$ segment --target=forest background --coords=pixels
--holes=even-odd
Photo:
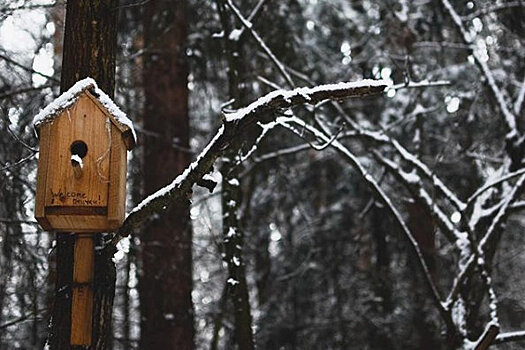
[[[172,182],[209,143],[221,125],[231,125],[236,110],[275,90],[374,79],[390,85],[383,93],[345,100],[329,94],[319,101],[287,102],[253,113],[255,121],[217,152],[213,171],[193,188],[192,200],[166,199],[166,210],[148,214],[144,224],[129,226],[129,236],[101,235],[100,248],[119,239],[113,259],[117,270],[113,312],[104,347],[110,349],[321,349],[487,349],[520,349],[525,338],[525,305],[523,212],[525,208],[523,159],[525,148],[523,105],[525,98],[525,5],[522,1],[340,0],[233,1],[97,0],[104,10],[100,16],[118,16],[114,92],[115,100],[135,123],[139,141],[130,156],[128,176],[128,209],[132,209],[149,195]],[[57,251],[54,233],[43,232],[32,217],[39,145],[32,124],[33,116],[60,93],[66,3],[62,1],[0,1],[0,349],[39,349],[53,333],[51,318],[55,297],[62,289],[55,288]]]

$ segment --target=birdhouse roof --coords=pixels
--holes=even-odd
[[[90,96],[94,97],[99,103],[99,105],[121,131],[126,134],[131,134],[129,138],[129,142],[125,142],[128,149],[130,149],[135,145],[137,138],[132,122],[126,115],[113,101],[109,96],[100,89],[94,79],[88,77],[77,82],[69,89],[63,93],[43,109],[34,117],[33,122],[34,127],[38,130],[40,125],[52,121],[62,112],[74,104],[83,93],[86,93]]]

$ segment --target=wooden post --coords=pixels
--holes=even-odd
[[[71,345],[91,345],[92,335],[93,296],[94,257],[94,234],[77,234],[74,251],[73,288],[72,308],[71,317]]]

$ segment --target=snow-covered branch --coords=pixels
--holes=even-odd
[[[407,88],[414,88],[433,87],[446,86],[451,85],[451,82],[447,80],[440,80],[434,81],[422,80],[417,82],[409,81],[405,83],[401,83],[393,85],[388,89],[393,90],[397,90]]]
[[[333,99],[338,100],[353,97],[371,95],[381,93],[388,85],[385,81],[364,80],[362,81],[323,85],[311,88],[300,88],[288,91],[284,90],[274,91],[262,97],[248,106],[234,113],[226,114],[224,120],[224,124],[196,159],[182,174],[176,177],[172,183],[150,195],[130,211],[113,242],[118,242],[120,236],[126,236],[130,234],[133,228],[153,215],[161,212],[172,203],[180,201],[187,201],[191,195],[193,185],[199,182],[206,174],[210,172],[216,159],[227,149],[239,149],[245,136],[247,128],[264,119],[265,112],[281,108],[290,108],[297,105],[308,103],[315,103],[327,99]]]
[[[424,277],[424,280],[428,287],[431,293],[433,302],[440,313],[447,326],[451,330],[455,328],[450,313],[444,308],[437,288],[433,281],[427,264],[417,242],[402,217],[400,213],[396,208],[387,194],[383,191],[379,185],[363,166],[356,156],[349,151],[346,147],[337,140],[333,140],[331,146],[360,174],[363,180],[374,194],[387,208],[409,242],[416,256]],[[308,124],[296,117],[284,117],[276,119],[286,128],[301,136],[301,132],[292,126],[292,122],[301,128],[311,133],[320,141],[327,143],[332,139],[319,130]]]
[[[504,201],[485,234],[480,241],[477,247],[478,251],[485,251],[486,246],[490,246],[490,243],[496,231],[499,227],[505,217],[507,216],[511,203],[514,202],[517,196],[521,191],[525,182],[525,175],[521,175],[516,184],[512,188],[504,197]],[[451,290],[447,298],[446,305],[452,305],[458,294],[460,287],[467,277],[471,275],[474,266],[479,263],[476,260],[476,254],[473,253],[469,258],[466,263],[462,265],[458,274],[454,280]]]
[[[494,339],[493,343],[496,344],[504,343],[508,342],[517,341],[524,341],[525,339],[525,330],[520,330],[522,331],[509,332],[501,333]]]
[[[420,159],[405,148],[396,140],[381,132],[369,131],[361,129],[356,132],[358,136],[363,137],[372,141],[390,145],[400,155],[402,159],[422,173],[444,197],[453,204],[458,211],[462,211],[466,208],[466,204],[458,198],[452,190],[446,186],[442,180],[424,163]]]
[[[276,90],[260,98],[246,107],[232,113],[225,114],[226,122],[231,122],[243,119],[270,109],[288,108],[302,104],[315,104],[324,100],[341,100],[346,98],[370,95],[379,93],[385,90],[390,84],[384,80],[376,80],[366,79],[358,82],[345,82],[334,84],[330,84],[320,85],[312,88],[306,87],[297,88],[292,90]]]
[[[469,14],[465,16],[460,17],[465,20],[472,20],[477,17],[491,13],[508,9],[511,9],[516,7],[520,7],[524,6],[523,1],[508,1],[510,2],[497,3],[480,9]]]
[[[514,111],[515,115],[519,115],[521,111],[525,97],[525,76],[522,82],[520,89],[518,93],[518,96],[514,104]]]
[[[508,141],[516,141],[520,135],[518,131],[516,117],[511,111],[508,106],[503,93],[497,85],[494,77],[487,63],[480,56],[477,50],[471,48],[471,52],[476,64],[479,68],[485,77],[490,90],[495,98],[497,102],[498,107],[503,115],[507,130],[508,128],[506,137]],[[447,12],[448,12],[460,33],[464,42],[469,45],[473,43],[473,38],[466,29],[461,18],[448,0],[441,0],[441,1]]]
[[[407,173],[399,168],[399,166],[376,151],[374,154],[376,159],[387,168],[400,183],[404,185],[411,194],[413,198],[419,200],[421,204],[425,205],[427,208],[433,215],[438,225],[445,236],[452,242],[456,242],[459,238],[463,236],[452,223],[447,215],[442,210],[427,191],[421,186],[422,182],[421,178],[415,172]]]
[[[491,344],[498,334],[499,332],[499,325],[492,323],[488,323],[484,331],[477,341],[476,342],[473,348],[475,350],[486,350]]]
[[[293,80],[287,72],[283,65],[277,58],[266,44],[253,28],[252,23],[243,16],[237,7],[233,4],[231,0],[226,0],[226,4],[232,11],[242,24],[245,29],[249,31],[253,38],[256,40],[258,44],[273,63],[275,65],[290,87],[294,86]]]
[[[471,204],[476,198],[484,192],[492,187],[525,173],[525,168],[524,168],[511,173],[510,173],[495,180],[489,182],[484,185],[477,190],[468,198],[467,202],[467,206]]]

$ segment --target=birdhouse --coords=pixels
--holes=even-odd
[[[40,149],[37,176],[37,185],[35,205],[35,216],[40,225],[47,231],[83,232],[106,232],[118,229],[124,220],[125,204],[127,153],[135,144],[136,138],[132,123],[107,95],[97,87],[96,82],[89,77],[78,82],[41,111],[34,119],[34,125],[39,137]]]

